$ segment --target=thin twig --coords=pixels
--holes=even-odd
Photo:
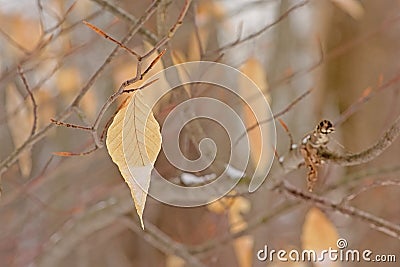
[[[75,106],[78,106],[81,100],[107,66],[108,66],[115,57],[120,47],[116,46],[108,56],[102,64],[90,78],[87,82],[81,89],[69,106],[61,112],[58,116],[56,120],[61,121],[68,117],[72,113]],[[54,123],[49,123],[49,124],[32,136],[27,139],[20,147],[16,149],[8,156],[0,162],[0,175],[6,171],[12,164],[14,164],[21,154],[28,149],[37,142],[46,136],[47,132],[54,127]],[[124,44],[130,41],[138,30],[139,30],[155,10],[158,4],[159,4],[159,0],[155,0],[151,5],[146,12],[146,13],[138,23],[130,28],[127,34],[120,43]],[[47,43],[51,40],[50,36],[49,38],[42,42],[43,47],[43,43]],[[5,76],[1,77],[4,78]]]
[[[82,152],[75,153],[73,152],[53,152],[53,155],[64,157],[79,156],[83,156],[88,155],[96,151],[100,147],[96,146],[95,147],[89,150]]]
[[[92,127],[87,127],[75,124],[68,123],[60,121],[54,119],[50,119],[50,121],[58,126],[63,126],[69,128],[82,129],[80,130],[92,131]]]
[[[188,266],[201,267],[206,267],[201,261],[191,254],[185,246],[173,240],[167,235],[150,222],[146,221],[146,229],[144,232],[131,218],[123,217],[118,220],[146,241],[153,246],[159,249],[166,254],[176,255],[180,257],[185,260]]]
[[[155,79],[137,88],[129,89],[125,89],[121,92],[124,93],[131,93],[138,90],[141,90],[149,86],[155,82],[159,80],[159,78]]]
[[[376,181],[371,184],[364,186],[355,192],[343,198],[343,199],[341,202],[345,204],[353,200],[358,196],[363,193],[373,188],[385,186],[400,186],[400,180],[380,180]]]
[[[150,69],[160,58],[164,53],[162,52],[152,61],[143,74],[141,71],[143,60],[147,58],[151,55],[172,38],[178,28],[182,23],[185,15],[189,7],[190,1],[185,1],[185,4],[176,22],[170,29],[167,35],[160,40],[153,48],[144,55],[139,58],[137,65],[137,72],[135,77],[122,83],[118,91],[111,95],[104,105],[102,106],[93,126],[94,129],[97,129],[101,119],[108,108],[122,93],[124,93],[125,88],[140,80],[142,80],[145,74],[147,74]],[[153,14],[157,6],[155,6],[150,10],[144,14]],[[147,20],[142,17],[139,22],[143,23]],[[156,2],[159,3],[160,0]]]
[[[294,140],[292,135],[288,127],[284,121],[280,119],[278,119],[279,122],[282,127],[287,134],[288,135],[290,144],[289,145],[289,150],[293,150]]]
[[[138,23],[138,19],[132,15],[116,5],[116,3],[110,3],[109,1],[105,0],[90,0],[94,2],[95,2],[102,7],[115,15],[131,23],[132,24],[136,24]],[[155,45],[157,41],[157,36],[150,31],[146,29],[143,27],[141,27],[138,32],[142,35],[145,36],[152,45]]]
[[[119,189],[113,193],[113,196],[98,202],[95,204],[87,208],[84,212],[72,217],[67,221],[55,232],[49,238],[36,258],[37,265],[45,267],[49,266],[58,266],[60,261],[66,256],[81,242],[87,238],[90,234],[107,226],[114,222],[119,217],[133,209],[132,200],[125,192],[123,184]]]
[[[122,94],[124,89],[128,86],[144,78],[141,72],[141,67],[143,60],[150,56],[152,54],[147,52],[147,54],[138,58],[137,69],[137,73],[134,78],[124,82],[120,87],[117,92],[111,95],[108,99],[103,105],[98,114],[93,125],[93,129],[97,130],[98,127],[101,120],[109,106]],[[137,21],[133,31],[133,35],[137,32],[156,10],[159,4],[160,4],[160,0],[157,0],[150,6],[142,17]],[[127,42],[127,40],[123,40],[121,43],[123,44]],[[154,54],[155,49],[152,49],[152,50]]]
[[[134,51],[117,40],[107,34],[102,30],[97,27],[86,21],[83,21],[83,23],[94,31],[98,34],[107,39],[108,39],[117,44],[122,48],[126,50],[133,55],[139,60],[140,58],[139,54],[138,54]]]
[[[280,112],[273,114],[273,116],[267,119],[263,120],[260,121],[248,127],[245,132],[240,135],[235,143],[236,144],[249,132],[256,128],[260,125],[267,123],[280,117],[285,114],[289,111],[298,103],[302,100],[308,95],[312,92],[312,89],[309,89],[298,97],[296,98],[288,105],[282,110]]]
[[[240,44],[250,40],[257,37],[273,27],[286,18],[287,18],[290,13],[306,5],[309,1],[308,0],[299,3],[293,6],[286,11],[282,14],[273,22],[265,26],[261,29],[249,35],[242,39],[238,39],[234,41],[215,50],[207,52],[206,55],[207,56],[211,54],[218,53],[220,53],[226,50],[234,47]]]
[[[27,55],[31,52],[30,51],[20,44],[15,40],[8,34],[3,30],[0,27],[0,34],[2,34],[7,41],[16,48],[20,50],[26,55]]]
[[[124,45],[124,40],[120,42],[111,37],[103,31],[94,26],[88,22],[84,22],[86,25],[105,38],[115,42],[120,47],[126,50],[132,54],[137,58],[137,72],[135,77],[122,83],[118,91],[111,95],[101,108],[92,126],[91,127],[87,127],[63,123],[59,121],[54,121],[61,125],[65,124],[70,127],[83,129],[91,131],[95,138],[96,147],[86,152],[79,153],[65,152],[56,152],[56,155],[63,156],[80,156],[89,154],[104,146],[102,141],[108,128],[103,129],[100,139],[97,136],[97,132],[100,122],[109,106],[122,94],[136,91],[144,88],[150,85],[156,81],[156,79],[140,87],[132,89],[124,89],[142,79],[149,72],[165,53],[165,49],[150,63],[143,73],[141,72],[143,61],[152,55],[174,35],[179,25],[181,25],[184,17],[188,9],[190,1],[186,1],[184,6],[175,24],[170,29],[167,35],[158,42],[158,46],[155,46],[149,51],[142,56],[132,50]],[[137,22],[134,28],[138,29],[155,12],[157,5],[153,4]],[[110,125],[108,122],[105,127]]]
[[[321,66],[325,63],[325,56],[322,44],[319,37],[316,37],[317,40],[319,55],[318,59],[313,64],[306,68],[292,72],[289,74],[271,83],[269,87],[269,91],[273,91],[274,89],[278,88],[278,86],[286,82],[295,78],[296,77],[300,77],[305,74],[313,72],[316,69]]]
[[[366,94],[365,91],[364,91],[362,96],[354,103],[351,105],[343,112],[341,114],[335,121],[334,124],[335,126],[339,125],[349,118],[352,114],[353,114],[364,104],[368,101],[376,94],[379,92],[388,88],[391,86],[400,82],[400,73],[397,73],[394,77],[383,84],[378,86],[375,90],[373,90]]]
[[[36,132],[38,116],[37,115],[37,104],[33,94],[32,91],[31,91],[25,76],[21,67],[19,65],[18,67],[18,72],[23,82],[25,88],[31,100],[33,107],[33,122],[31,130],[30,136],[34,135]]]

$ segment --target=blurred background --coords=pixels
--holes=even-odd
[[[0,266],[266,266],[312,266],[307,263],[259,262],[255,254],[266,245],[271,249],[322,249],[327,246],[335,246],[338,237],[348,240],[348,249],[370,249],[376,254],[396,254],[400,262],[400,238],[374,229],[369,222],[329,209],[316,208],[314,204],[268,187],[269,179],[253,194],[240,194],[199,208],[178,208],[163,204],[149,197],[145,209],[146,231],[141,230],[129,190],[104,147],[84,156],[60,157],[52,153],[63,151],[78,153],[90,150],[95,145],[89,131],[53,125],[49,119],[58,118],[67,122],[87,126],[94,122],[101,107],[125,80],[135,77],[137,60],[123,49],[99,70],[116,45],[85,26],[82,21],[89,21],[117,40],[122,40],[136,19],[144,15],[153,1],[99,0],[63,1],[59,0],[28,0],[12,1],[0,0],[0,171],[1,185],[0,214]],[[374,144],[400,114],[399,82],[400,78],[400,1],[348,0],[300,1],[280,0],[198,0],[191,3],[181,26],[164,47],[168,50],[152,71],[187,61],[203,60],[220,62],[241,70],[254,80],[269,100],[274,114],[284,111],[280,117],[297,143],[323,118],[336,122],[336,131],[329,147],[337,153],[360,152]],[[398,226],[400,222],[399,192],[400,144],[398,139],[381,155],[367,164],[350,167],[342,167],[332,163],[321,165],[318,185],[314,193],[336,203],[347,199],[347,204]],[[185,3],[180,0],[160,0],[156,11],[126,46],[143,53],[155,45],[175,23]],[[300,190],[306,190],[306,168],[281,173],[275,163],[269,175],[289,182]],[[200,121],[206,135],[216,138],[220,162],[230,152],[222,129],[206,121]],[[161,123],[173,107],[185,99],[177,91],[159,102],[154,116]],[[190,158],[198,157],[198,149],[191,136],[202,139],[187,126],[180,137],[182,152]],[[161,153],[155,165],[159,171],[178,184],[180,172],[170,166]],[[230,104],[237,103],[223,90],[210,90],[193,87],[189,89],[196,95],[215,96]],[[288,152],[289,138],[284,128],[277,122],[277,154],[284,155]],[[101,121],[98,136],[120,103],[120,99],[110,107]],[[330,262],[323,266],[364,266],[365,262]],[[65,112],[78,96],[82,96],[76,109]],[[398,263],[368,263],[372,266],[397,266]],[[35,106],[22,78],[23,76],[35,100]],[[35,135],[31,135],[35,114],[37,119]],[[257,148],[257,138],[251,141]]]

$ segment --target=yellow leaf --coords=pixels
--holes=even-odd
[[[357,0],[331,0],[333,3],[341,9],[348,14],[354,19],[360,19],[364,14],[364,9],[360,2]]]
[[[186,62],[187,60],[185,56],[182,52],[183,51],[177,50],[172,50],[171,53],[171,57],[174,64],[175,65],[181,64]]]
[[[131,190],[131,194],[134,201],[136,210],[138,214],[143,228],[144,226],[142,217],[150,181],[151,172],[161,147],[161,137],[159,124],[155,119],[151,110],[143,101],[143,96],[142,91],[135,91],[132,95],[129,103],[119,110],[108,130],[106,142],[108,151],[113,161],[117,164],[122,175]]]
[[[326,217],[324,213],[317,208],[313,208],[307,213],[303,227],[302,238],[302,245],[303,249],[308,250],[314,250],[317,254],[323,250],[332,249],[337,249],[337,241],[339,237],[337,231],[335,227],[330,220]],[[315,266],[325,266],[334,267],[341,266],[336,262],[314,262]],[[330,261],[327,257],[326,261]]]
[[[267,80],[266,73],[261,63],[257,59],[253,58],[249,58],[243,65],[240,70],[253,81],[270,102],[268,91],[268,85]],[[266,158],[262,159],[260,158],[262,154],[261,148],[263,147],[261,133],[260,129],[257,127],[248,132],[251,152],[250,153],[252,162],[256,166],[261,162],[267,162]],[[250,107],[254,110],[259,109],[263,109],[264,105],[259,105],[253,97],[254,101],[244,106],[244,121],[247,128],[252,126],[257,125],[257,121]],[[239,81],[240,94],[243,96],[247,96],[250,100],[253,96],[248,94],[254,94],[254,90],[249,90],[248,80],[240,77]],[[265,112],[264,109],[260,112]],[[264,172],[261,169],[260,173]]]
[[[80,73],[78,69],[70,67],[71,68],[62,68],[58,73],[56,77],[56,84],[61,93],[64,98],[72,98],[80,87],[82,83]]]
[[[252,267],[253,251],[254,239],[252,236],[246,235],[248,236],[243,236],[239,238],[235,239],[234,244],[235,253],[240,267]]]
[[[175,255],[174,255],[170,254],[172,255],[167,255],[166,259],[166,263],[165,266],[168,267],[181,267],[185,266],[185,261],[181,258]]]
[[[51,118],[54,118],[56,115],[56,110],[57,102],[54,100],[52,95],[48,89],[43,87],[39,90],[35,92],[35,97],[38,108],[38,128],[47,125]],[[49,134],[54,134],[55,132],[51,133]]]
[[[227,196],[229,197],[224,197],[208,205],[207,208],[211,211],[218,214],[222,214],[228,210],[228,217],[230,228],[230,233],[236,233],[246,228],[247,227],[247,223],[243,217],[242,214],[249,212],[250,208],[250,201],[243,197],[231,197]],[[233,244],[235,252],[236,257],[238,261],[240,267],[248,267],[252,266],[254,237],[247,235],[241,237],[234,240]],[[232,192],[233,195],[236,192]]]
[[[260,89],[267,97],[268,86],[266,74],[266,72],[263,66],[259,60],[255,58],[249,58],[243,65],[240,70],[251,79]]]
[[[201,25],[204,24],[212,19],[219,21],[225,17],[226,16],[224,8],[220,3],[216,3],[216,1],[204,0],[203,1],[199,1],[198,4],[196,12],[197,19]]]
[[[201,59],[201,48],[206,50],[206,47],[208,39],[208,29],[198,28],[198,32],[197,34],[193,31],[190,36],[189,39],[188,50],[187,55],[188,53],[188,61],[200,61]]]
[[[229,219],[231,227],[231,232],[233,233],[238,232],[246,228],[247,227],[247,223],[244,219],[242,215],[243,214],[248,213],[250,210],[251,205],[249,200],[243,197],[236,197],[229,211],[230,217]]]
[[[12,84],[7,87],[6,92],[6,110],[9,117],[8,124],[13,141],[16,148],[20,147],[27,139],[30,135],[33,121],[33,115],[32,108],[25,103],[24,99],[15,86]],[[18,161],[20,170],[23,177],[27,177],[30,175],[32,167],[31,152],[29,149],[21,154]]]

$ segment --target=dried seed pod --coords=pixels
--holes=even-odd
[[[318,173],[317,166],[321,164],[321,159],[318,155],[318,149],[325,147],[329,141],[329,134],[335,131],[332,123],[327,120],[323,120],[315,127],[314,131],[306,135],[302,140],[300,148],[301,155],[303,156],[305,164],[308,169],[307,180],[307,187],[310,192],[313,191],[314,186],[318,179]]]

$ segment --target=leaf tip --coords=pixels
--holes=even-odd
[[[144,223],[143,219],[141,215],[139,215],[140,220],[142,229],[144,230],[145,228],[144,227]]]

